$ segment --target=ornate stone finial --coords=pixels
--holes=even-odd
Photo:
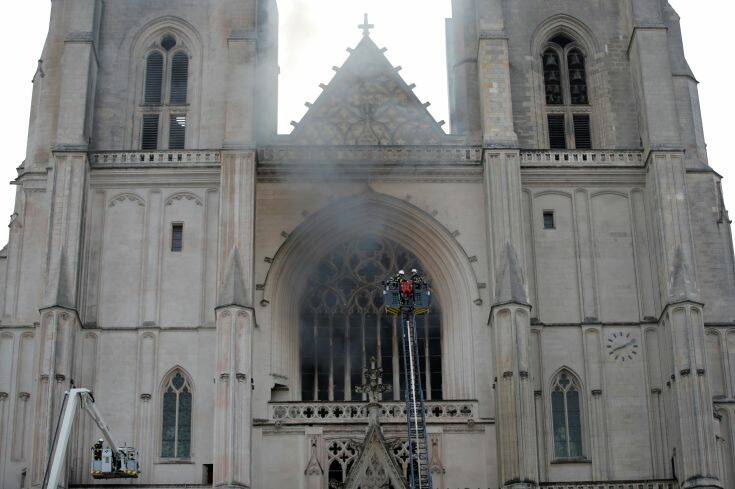
[[[355,392],[367,395],[369,404],[380,404],[380,397],[382,393],[389,392],[392,390],[392,386],[382,383],[382,377],[383,369],[378,367],[377,366],[375,357],[371,357],[370,363],[370,367],[363,369],[364,384],[360,386],[355,387]]]
[[[357,27],[363,30],[363,36],[369,37],[370,33],[370,29],[372,29],[375,27],[374,25],[369,23],[368,19],[368,15],[366,12],[364,15],[364,20],[363,24],[362,24]]]

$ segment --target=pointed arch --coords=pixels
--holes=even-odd
[[[132,29],[124,41],[129,49],[128,107],[126,143],[130,149],[164,149],[179,149],[198,146],[198,129],[200,125],[202,71],[203,67],[203,44],[201,36],[195,26],[180,17],[168,15],[143,18],[139,30]],[[155,52],[154,77],[148,77],[148,57]],[[148,99],[149,86],[153,97]]]
[[[145,199],[136,193],[128,192],[117,194],[108,200],[108,207],[114,207],[118,204],[126,201],[135,202],[140,206],[146,206]]]
[[[160,416],[159,443],[160,447],[159,454],[162,459],[171,459],[186,460],[191,458],[192,450],[192,428],[194,400],[194,386],[192,378],[182,366],[175,366],[164,375],[159,388],[160,396]]]
[[[584,424],[584,408],[583,389],[581,379],[573,370],[567,367],[562,367],[552,376],[549,388],[549,399],[551,420],[550,425],[552,429],[551,436],[553,460],[583,459],[585,451],[584,435],[585,431]]]
[[[185,191],[176,192],[167,197],[165,201],[164,206],[170,206],[175,202],[184,200],[189,201],[193,201],[197,206],[202,207],[203,203],[202,199],[197,195],[191,192]]]
[[[606,134],[604,130],[606,109],[608,105],[604,64],[600,62],[603,52],[600,42],[594,32],[585,24],[575,17],[563,13],[548,18],[539,25],[531,37],[530,53],[533,60],[531,71],[534,80],[535,106],[537,113],[538,147],[556,149],[591,149],[595,147],[606,147]]]
[[[331,202],[328,206],[306,219],[288,238],[277,252],[264,284],[263,304],[272,304],[271,366],[274,373],[287,379],[293,398],[301,391],[299,378],[298,295],[293,292],[303,290],[306,283],[306,272],[336,245],[359,236],[386,236],[403,246],[423,264],[432,277],[434,294],[442,305],[442,344],[443,398],[469,399],[475,396],[474,367],[474,325],[482,320],[474,302],[479,296],[477,280],[467,254],[450,232],[431,216],[413,205],[391,196],[370,191],[365,193]]]

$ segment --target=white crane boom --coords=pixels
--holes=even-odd
[[[76,412],[80,406],[91,416],[101,432],[109,448],[102,451],[101,439],[93,448],[95,455],[93,463],[93,477],[98,478],[137,478],[139,473],[135,450],[127,447],[122,449],[116,445],[107,426],[96,407],[90,390],[83,388],[74,388],[66,393],[63,409],[63,415],[51,455],[50,466],[47,475],[44,489],[57,489],[62,472],[68,445]],[[109,460],[102,461],[102,453],[109,451]]]

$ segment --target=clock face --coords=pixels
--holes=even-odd
[[[606,347],[609,355],[612,359],[624,362],[633,360],[639,353],[639,346],[637,340],[629,333],[617,332],[609,335]]]

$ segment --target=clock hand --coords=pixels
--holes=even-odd
[[[612,353],[614,353],[633,344],[635,341],[636,340],[631,340],[626,343],[618,347],[617,347],[612,350]]]

